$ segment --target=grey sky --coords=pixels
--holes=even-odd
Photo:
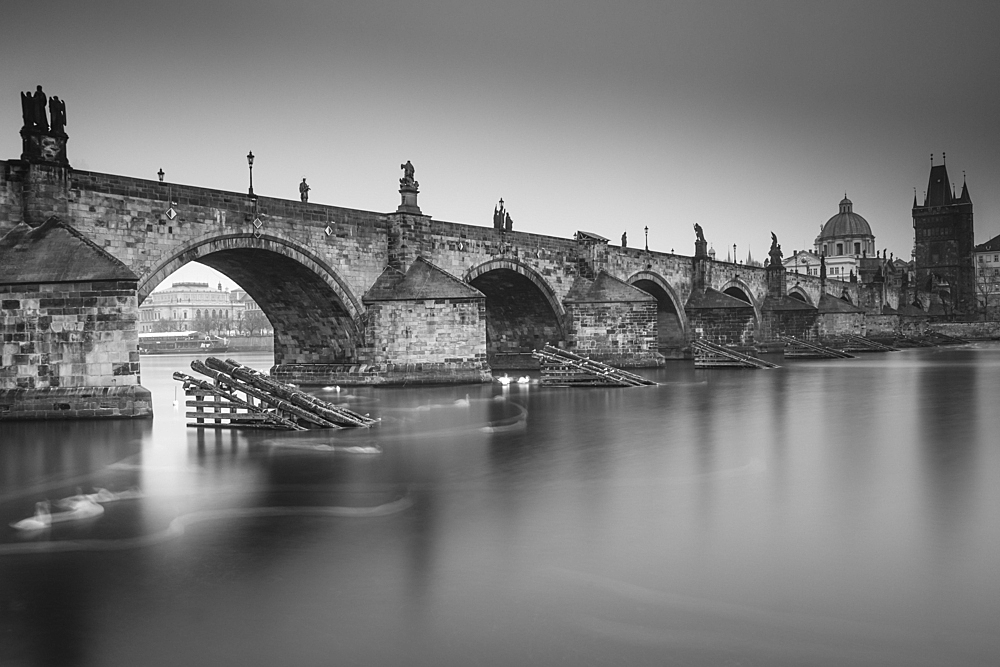
[[[913,243],[909,205],[926,184],[930,153],[947,152],[949,172],[959,187],[965,170],[976,211],[977,241],[1000,233],[1000,152],[999,129],[1000,5],[994,2],[479,2],[464,0],[425,2],[317,2],[23,3],[7,8],[1,38],[0,158],[19,156],[19,92],[39,84],[67,101],[70,161],[79,168],[153,178],[161,166],[170,181],[241,191],[247,187],[246,152],[255,152],[254,185],[259,194],[295,199],[300,178],[308,177],[312,201],[373,210],[394,210],[400,163],[411,159],[421,184],[420,207],[434,218],[490,226],[495,201],[502,195],[519,230],[568,236],[580,228],[640,247],[647,224],[651,249],[692,253],[695,221],[723,259],[735,242],[740,256],[764,257],[773,230],[787,253],[811,245],[820,225],[833,215],[845,191],[873,227],[877,245],[907,259]]]

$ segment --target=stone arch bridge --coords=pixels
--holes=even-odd
[[[48,340],[44,323],[68,314],[49,312],[29,296],[32,289],[53,291],[42,274],[21,285],[16,266],[0,278],[4,296],[3,331],[39,329],[19,340],[4,334],[4,367],[13,366],[0,389],[40,389],[75,386],[138,384],[137,307],[171,272],[194,260],[228,275],[258,303],[275,329],[275,375],[304,383],[478,381],[489,378],[490,368],[523,365],[532,349],[551,342],[626,366],[657,365],[665,356],[681,357],[691,338],[705,336],[727,343],[752,344],[774,334],[767,322],[778,300],[816,316],[826,295],[859,305],[857,285],[807,276],[713,261],[700,247],[693,257],[611,245],[604,238],[583,231],[570,239],[480,225],[440,221],[422,213],[417,204],[417,184],[409,173],[400,182],[401,203],[394,212],[373,212],[72,169],[63,152],[55,157],[33,153],[27,137],[22,159],[0,162],[0,239],[10,235],[8,250],[45,252],[46,245],[37,239],[43,226],[63,228],[89,251],[115,264],[118,293],[113,312],[76,313],[82,317],[115,316],[114,350],[84,329],[59,360],[28,342]],[[61,285],[94,281],[94,276],[62,273],[50,282]],[[52,370],[70,358],[85,371]]]

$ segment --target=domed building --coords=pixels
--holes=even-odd
[[[815,240],[815,253],[826,258],[827,272],[830,277],[841,280],[849,280],[851,274],[857,275],[860,258],[876,256],[875,237],[868,222],[860,215],[853,211],[853,203],[845,196],[839,205],[839,213],[830,218],[822,227],[819,235]]]

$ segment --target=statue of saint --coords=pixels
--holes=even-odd
[[[66,118],[65,103],[58,96],[53,96],[49,101],[49,106],[51,122],[51,131],[54,133],[65,133]]]
[[[302,202],[308,202],[308,193],[311,188],[307,183],[305,176],[299,185],[300,197]]]
[[[508,213],[505,213],[504,226],[504,231],[512,231],[513,222],[511,218]]]
[[[782,252],[777,240],[776,234],[772,233],[772,242],[770,250],[769,250],[770,266],[774,267],[782,265]]]
[[[623,232],[623,233],[621,237],[621,247],[626,249],[627,245],[627,232]]]
[[[46,116],[46,110],[47,98],[42,90],[42,86],[38,85],[33,96],[33,118],[36,129],[48,132],[49,128]]]
[[[405,164],[401,164],[400,168],[404,170],[404,178],[399,182],[403,185],[415,185],[414,174],[415,176],[415,170],[411,162],[408,160]]]
[[[22,91],[21,96],[23,127],[27,129],[30,129],[34,127],[34,112],[33,99],[31,93]]]
[[[694,229],[696,233],[697,241],[700,242],[705,242],[705,238],[703,234],[703,230],[699,223],[694,223]]]

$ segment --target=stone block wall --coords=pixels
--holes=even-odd
[[[364,364],[418,364],[436,363],[486,367],[486,317],[485,298],[474,299],[431,299],[411,301],[383,301],[369,304],[364,320],[364,347],[359,349],[359,356],[365,355]]]
[[[823,313],[818,316],[816,330],[819,338],[834,337],[844,334],[851,334],[861,336],[866,336],[866,318],[864,313]]]
[[[56,283],[33,285],[0,285],[0,333],[2,337],[2,369],[0,373],[0,388],[96,387],[139,385],[138,335],[137,331],[138,309],[135,282]]]
[[[932,331],[968,340],[1000,340],[1000,321],[991,321],[961,322],[946,323],[946,322],[928,324],[928,328]]]
[[[762,320],[760,330],[760,339],[766,341],[776,340],[779,335],[784,335],[812,341],[816,336],[818,314],[817,310],[764,310],[762,314]]]
[[[732,345],[743,346],[752,345],[755,341],[755,317],[753,307],[748,304],[746,308],[712,308],[686,309],[689,323],[689,330],[693,338],[704,338],[711,342],[724,345]]]
[[[662,364],[662,358],[658,353],[657,304],[654,300],[640,302],[606,303],[571,302],[567,304],[567,311],[573,330],[569,337],[569,346],[575,353],[620,367],[648,367]]]
[[[899,330],[899,323],[900,317],[897,315],[866,315],[865,321],[866,329],[866,335],[880,337],[894,336]]]
[[[22,163],[16,162],[0,161],[0,238],[8,232],[22,222],[23,211],[22,200],[22,186],[24,167]]]
[[[0,419],[57,418],[151,416],[149,392],[138,386],[140,381],[137,326],[138,308],[135,281],[108,281],[102,282],[0,285]]]

